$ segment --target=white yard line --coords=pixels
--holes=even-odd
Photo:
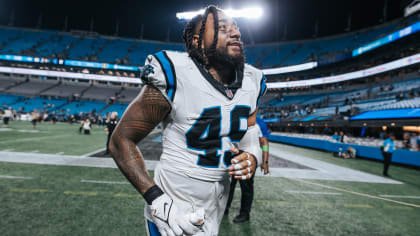
[[[379,195],[380,197],[391,198],[400,198],[415,199],[420,199],[420,196],[416,196],[404,195]]]
[[[86,183],[92,183],[107,184],[129,184],[128,182],[124,181],[110,181],[94,180],[83,180],[83,179],[79,182]]]
[[[59,138],[69,136],[71,136],[71,134],[67,134],[65,135],[48,136],[38,137],[25,138],[19,139],[13,139],[4,141],[0,141],[0,144],[13,143],[25,142],[30,141],[36,141],[42,139],[47,139],[54,138],[52,139]]]
[[[342,195],[341,193],[331,192],[322,192],[308,191],[304,191],[292,190],[288,190],[290,191],[286,191],[284,192],[295,194],[305,194],[322,195]]]
[[[56,153],[56,155],[63,155],[65,153],[63,152],[60,152]]]
[[[343,192],[344,192],[360,196],[368,198],[381,200],[396,203],[402,205],[410,206],[413,207],[420,208],[420,205],[409,203],[403,202],[385,198],[363,193],[352,191],[340,188],[331,186],[324,184],[316,183],[309,181],[301,179],[290,179],[293,180],[311,185],[319,186],[322,187],[338,191]]]
[[[118,168],[115,162],[112,158],[106,158],[86,157],[78,156],[62,155],[48,154],[34,153],[12,152],[8,152],[0,151],[0,161],[5,162],[19,163],[42,164],[47,165],[70,166],[98,167],[107,168]],[[154,170],[158,161],[145,160],[147,169],[150,170]]]
[[[305,166],[312,168],[311,170],[305,169],[277,168],[270,168],[271,176],[277,177],[304,179],[332,180],[339,181],[361,182],[372,183],[402,184],[401,182],[388,178],[352,169],[329,163],[311,158],[309,154],[306,155],[285,151],[282,144],[279,144],[270,142],[270,153],[283,159]]]
[[[89,157],[89,156],[99,152],[102,152],[106,150],[105,146],[104,148],[101,148],[92,152],[87,153],[82,155],[82,157]]]
[[[33,179],[33,177],[18,176],[14,176],[0,175],[0,178],[5,179]]]

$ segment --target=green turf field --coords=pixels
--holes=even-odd
[[[269,177],[255,177],[255,197],[250,223],[236,224],[230,222],[239,210],[239,187],[235,196],[229,216],[223,220],[220,230],[220,235],[354,235],[419,235],[420,208],[373,198],[384,194],[391,195],[420,196],[420,171],[394,166],[390,166],[390,175],[405,184],[392,184],[362,183],[338,181],[300,180]],[[24,164],[0,162],[0,207],[0,235],[145,235],[143,211],[144,202],[117,169]],[[45,138],[38,140],[38,151],[47,153],[66,152],[75,155],[90,152],[102,147],[105,140],[105,134],[100,127],[95,129],[92,136],[88,137],[78,134],[78,125],[58,124],[44,124],[38,127],[41,133],[26,133],[22,136],[16,131],[2,131],[0,141],[12,140],[3,135],[9,132],[18,140],[33,137],[34,134],[42,134]],[[283,145],[286,150],[311,156],[316,159],[375,174],[381,174],[382,163],[363,160],[347,160],[332,158],[332,154]],[[46,136],[60,135],[69,132],[68,140],[74,147],[70,148],[65,141],[56,142]],[[17,143],[9,142],[10,147],[1,143],[0,149],[14,148],[18,151],[32,151]],[[409,204],[420,205],[420,198],[388,198]],[[13,122],[13,129],[31,129],[30,124]],[[93,148],[81,151],[72,149],[86,146],[88,141]],[[92,180],[97,181],[113,181],[118,183],[110,184],[88,182]],[[27,179],[12,179],[4,176],[21,176]],[[300,192],[323,192],[329,194],[307,194]],[[52,149],[43,146],[58,146]],[[59,145],[65,145],[62,150]]]
[[[92,125],[91,135],[85,135],[79,134],[79,124],[60,123],[52,124],[48,122],[43,122],[37,125],[36,129],[33,129],[31,123],[27,121],[11,121],[8,128],[4,128],[0,129],[0,150],[9,150],[17,152],[34,152],[54,154],[59,153],[65,155],[83,155],[105,147],[106,139],[106,134],[103,127]]]

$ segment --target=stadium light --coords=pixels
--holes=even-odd
[[[225,13],[233,18],[243,18],[254,19],[258,19],[263,15],[263,11],[262,8],[258,7],[252,7],[250,8],[245,8],[237,10],[233,9],[225,9],[224,11]],[[196,15],[203,14],[205,10],[206,9],[199,9],[201,10],[194,11],[182,12],[176,13],[176,17],[180,20],[189,20],[196,16]]]

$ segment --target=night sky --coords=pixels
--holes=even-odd
[[[172,0],[158,1],[122,0],[108,1],[86,0],[82,1],[50,0],[0,0],[0,25],[9,25],[11,16],[14,15],[14,26],[18,27],[37,28],[42,17],[40,28],[51,30],[63,30],[66,15],[68,18],[68,30],[89,30],[92,18],[94,22],[93,31],[106,35],[114,35],[116,31],[116,25],[119,21],[119,27],[118,36],[123,37],[140,37],[142,24],[144,28],[143,39],[166,41],[169,30],[169,40],[173,42],[180,42],[184,23],[176,19],[175,13],[181,11],[197,10],[209,4],[213,4],[223,8],[241,8],[249,6],[261,6],[264,10],[264,17],[259,20],[246,20],[242,19],[238,21],[245,43],[250,43],[252,37],[255,43],[263,43],[314,38],[315,22],[318,22],[318,37],[344,33],[348,23],[348,17],[351,13],[351,31],[356,30],[380,24],[403,16],[403,9],[411,0],[278,0],[242,1],[238,0],[224,1]],[[384,7],[387,1],[386,19],[384,19]],[[288,30],[285,37],[285,26]]]

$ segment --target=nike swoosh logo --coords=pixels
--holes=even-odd
[[[164,216],[166,219],[166,208],[168,204],[166,201],[164,204],[164,210],[163,214],[164,212]]]

